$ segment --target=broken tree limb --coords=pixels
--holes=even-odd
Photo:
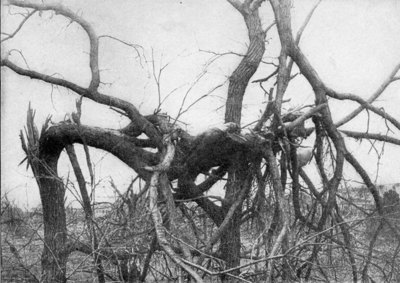
[[[153,173],[150,179],[149,190],[149,208],[154,225],[158,242],[161,247],[165,252],[169,256],[173,262],[179,266],[198,282],[203,282],[202,278],[177,255],[173,250],[167,240],[166,235],[166,229],[163,225],[163,222],[161,213],[157,206],[158,196],[158,189],[162,184],[159,179],[162,178],[162,174],[166,174],[166,172],[171,164],[174,155],[175,149],[169,137],[164,138],[165,146],[165,151],[163,155],[163,158],[160,163],[152,168]],[[166,187],[161,187],[161,190],[166,190]]]

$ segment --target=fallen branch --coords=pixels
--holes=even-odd
[[[150,180],[149,189],[149,208],[154,225],[158,242],[161,247],[165,252],[169,256],[173,262],[179,266],[198,282],[203,282],[202,278],[177,255],[173,250],[168,242],[166,238],[166,231],[163,222],[161,213],[157,206],[158,194],[158,187],[163,185],[160,181],[162,174],[166,174],[166,172],[170,166],[174,155],[175,150],[173,145],[171,139],[167,137],[168,138],[164,138],[166,152],[164,152],[164,156],[161,162],[156,166],[152,168],[153,173]],[[160,188],[163,189],[168,189],[166,188]]]

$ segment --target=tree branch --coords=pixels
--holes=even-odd
[[[233,7],[239,11],[243,10],[242,9],[243,3],[240,2],[240,0],[227,0]]]
[[[144,170],[145,166],[156,164],[160,158],[156,154],[148,152],[135,146],[129,139],[125,139],[118,131],[108,130],[100,128],[81,125],[79,131],[76,124],[68,124],[64,122],[50,127],[41,138],[41,147],[42,147],[51,153],[61,152],[64,147],[68,144],[79,143],[83,143],[82,136],[84,138],[88,146],[105,150],[111,153],[137,172],[143,179],[147,179],[151,176],[148,171]]]
[[[316,100],[316,105],[327,103],[327,88],[316,71],[299,48],[293,38],[291,26],[290,4],[290,0],[270,0],[271,4],[273,8],[278,28],[278,32],[282,46],[282,50],[286,50],[288,54],[298,66],[300,70],[312,87],[314,91]],[[321,121],[328,135],[334,143],[336,150],[336,166],[332,177],[329,182],[329,195],[327,205],[322,214],[319,225],[321,228],[324,224],[329,213],[334,206],[336,194],[341,178],[342,178],[345,147],[343,139],[334,124],[332,118],[329,107],[327,107],[321,111]]]
[[[229,223],[238,207],[242,204],[247,194],[250,187],[249,181],[250,182],[252,182],[248,179],[252,176],[248,176],[246,183],[241,189],[242,189],[238,197],[233,204],[232,204],[227,212],[223,221],[219,226],[217,230],[207,244],[205,248],[203,256],[199,259],[200,264],[204,259],[207,253],[211,250],[213,245],[219,240],[228,227]]]
[[[160,245],[165,252],[171,259],[174,262],[194,278],[198,282],[203,282],[200,276],[179,257],[173,250],[168,242],[166,238],[166,232],[163,222],[161,213],[157,206],[158,194],[158,186],[162,190],[167,190],[160,181],[161,175],[165,173],[172,161],[174,151],[169,153],[173,146],[167,146],[167,144],[171,144],[171,141],[165,140],[166,144],[166,148],[167,152],[164,153],[164,157],[159,164],[155,169],[151,177],[149,185],[149,208],[154,225],[158,241]]]
[[[367,103],[371,103],[377,99],[384,91],[390,84],[396,80],[396,77],[395,77],[397,73],[400,69],[400,63],[395,66],[395,67],[389,75],[380,86],[372,95],[371,97],[366,100]],[[338,128],[339,127],[345,124],[351,120],[359,114],[366,107],[360,106],[355,110],[347,115],[335,124]]]
[[[312,116],[328,106],[327,103],[323,103],[311,109],[293,121],[285,125],[286,130],[289,131],[293,130],[293,129],[302,124],[306,120]]]
[[[249,39],[249,45],[246,54],[241,61],[238,66],[232,74],[229,79],[228,93],[225,112],[225,123],[229,122],[233,122],[240,125],[242,108],[242,103],[248,83],[260,64],[265,50],[265,45],[264,41],[265,37],[265,33],[262,28],[261,21],[258,10],[258,3],[250,8],[251,4],[246,0],[243,4],[239,1],[229,0],[228,2],[238,10],[243,16],[247,27]]]
[[[372,105],[360,97],[356,95],[350,94],[345,94],[336,92],[330,89],[327,89],[327,95],[333,98],[341,100],[350,100],[358,102],[363,108],[368,109],[372,111],[380,116],[385,119],[386,119],[391,122],[394,126],[400,130],[400,122],[398,121],[393,117],[384,111]]]
[[[1,40],[1,44],[2,43],[14,37],[21,29],[26,22],[31,16],[37,12],[37,10],[33,10],[35,11],[31,11],[27,16],[26,15],[19,25],[15,30],[14,32],[10,34],[5,38]]]
[[[344,133],[346,136],[354,138],[358,140],[359,139],[372,139],[384,142],[391,143],[396,145],[400,145],[400,140],[390,136],[376,133],[366,133],[351,131],[344,130],[340,130],[340,132]]]
[[[57,3],[52,4],[48,3],[37,3],[29,1],[9,0],[10,4],[18,7],[31,8],[40,11],[47,11],[51,10],[58,14],[62,15],[66,17],[80,25],[89,37],[90,47],[90,67],[92,76],[90,84],[89,89],[93,91],[97,91],[100,83],[100,77],[98,61],[98,50],[99,52],[98,38],[92,26],[84,19],[68,8],[61,4]]]
[[[1,66],[6,66],[18,74],[52,84],[64,87],[73,91],[76,93],[101,104],[120,109],[127,113],[128,117],[136,124],[138,128],[145,132],[148,137],[153,140],[156,145],[160,147],[162,143],[160,134],[154,126],[145,118],[139,112],[134,105],[124,100],[100,93],[99,92],[84,88],[76,84],[64,79],[57,78],[34,71],[25,69],[18,66],[6,59],[1,59]]]
[[[380,215],[382,214],[382,206],[381,201],[378,190],[371,180],[368,174],[358,161],[351,153],[346,150],[345,157],[347,161],[348,162],[349,162],[360,176],[369,190],[374,199],[377,210]]]
[[[302,25],[298,31],[296,37],[296,44],[298,45],[300,41],[302,35],[304,31],[312,17],[315,11],[318,7],[322,1],[323,0],[319,0],[314,6],[309,13],[306,18]]]
[[[269,254],[269,257],[273,257],[277,255],[279,249],[290,228],[289,225],[289,220],[290,218],[288,205],[284,195],[284,188],[282,187],[281,178],[275,156],[274,157],[272,149],[270,146],[266,146],[264,153],[264,157],[266,161],[269,165],[269,171],[271,175],[272,182],[275,198],[281,212],[281,218],[283,222],[278,236]],[[268,274],[269,278],[268,283],[272,278],[273,274],[272,273],[273,268],[273,264],[268,265]]]
[[[87,192],[86,183],[74,149],[73,145],[67,145],[66,150],[72,166],[76,177],[80,191],[82,199],[82,206],[84,210],[86,219],[87,225],[89,229],[90,238],[92,243],[92,248],[95,253],[93,253],[93,258],[96,266],[98,277],[98,281],[101,283],[105,283],[104,272],[104,268],[101,260],[97,251],[99,247],[98,241],[96,233],[95,226],[93,220],[93,212],[90,203],[90,199]]]

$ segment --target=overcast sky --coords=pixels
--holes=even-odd
[[[178,89],[162,104],[162,111],[167,112],[172,116],[176,115],[183,97],[192,84],[203,71],[208,71],[191,90],[187,98],[186,106],[215,87],[225,82],[240,60],[237,55],[226,55],[207,66],[213,56],[210,52],[222,53],[227,52],[244,53],[248,42],[246,29],[241,15],[224,0],[200,1],[196,0],[118,1],[68,1],[61,1],[89,21],[99,35],[111,35],[127,42],[138,44],[143,47],[145,57],[138,58],[134,49],[106,37],[100,40],[100,63],[102,82],[101,91],[131,101],[145,114],[152,113],[157,107],[158,98],[150,60],[153,54],[156,69],[167,64],[161,78],[161,92],[164,97],[173,90]],[[350,0],[324,0],[317,10],[303,35],[300,46],[327,85],[339,91],[351,92],[367,99],[400,60],[400,2],[396,0]],[[65,114],[74,110],[76,96],[69,91],[19,76],[2,67],[1,112],[1,180],[2,194],[6,194],[23,207],[36,207],[40,201],[38,190],[31,173],[18,164],[24,157],[18,136],[26,121],[26,111],[30,100],[36,112],[36,121],[39,126],[50,113],[54,123],[64,119]],[[31,17],[17,35],[2,46],[2,58],[12,49],[21,50],[26,62],[18,52],[12,51],[9,59],[19,65],[48,74],[62,77],[86,87],[90,79],[90,71],[88,65],[88,39],[79,26],[51,13],[45,12]],[[226,83],[180,118],[187,123],[186,129],[194,134],[223,123],[224,105],[227,88]],[[111,175],[122,191],[135,174],[116,159],[101,151],[91,150],[98,180],[104,179],[96,195],[110,198],[113,194],[107,181]],[[128,122],[108,109],[84,100],[82,123],[113,128],[121,128]],[[380,163],[378,183],[389,183],[400,182],[400,150],[386,144]],[[255,85],[250,85],[247,90],[244,102],[243,125],[256,119],[265,106],[263,92]],[[298,76],[289,87],[287,97],[292,100],[284,106],[288,108],[313,103],[314,96],[305,79]],[[347,144],[375,179],[377,170],[376,153],[367,142],[359,143],[348,139]],[[384,106],[387,112],[400,120],[400,82],[395,82],[387,89],[376,105]],[[292,12],[293,28],[296,32],[315,1],[294,1]],[[276,36],[276,32],[273,28],[267,36],[268,42],[264,59],[268,62],[276,62],[275,58],[279,53],[279,41]],[[11,32],[22,19],[17,15],[10,15],[7,7],[2,7],[2,32]],[[338,120],[356,107],[352,102],[331,103],[334,120]],[[367,114],[362,114],[344,128],[360,131],[367,130]],[[382,120],[371,114],[369,129],[373,132],[387,133]],[[273,20],[269,5],[265,3],[260,11],[264,26],[268,26]],[[263,65],[253,78],[261,78],[274,70],[270,65]],[[66,177],[68,173],[66,157],[62,156],[59,168],[62,176]],[[354,179],[356,175],[346,169],[345,178]],[[400,137],[399,131],[394,131],[391,135]],[[380,151],[383,145],[377,142],[376,147]],[[15,13],[18,9],[12,8],[10,12]],[[311,138],[306,144],[314,143]]]

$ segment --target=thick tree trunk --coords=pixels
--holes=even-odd
[[[46,143],[46,139],[44,133],[51,119],[47,119],[40,134],[34,123],[34,113],[29,105],[25,132],[25,136],[21,130],[20,136],[23,149],[27,156],[27,162],[31,167],[39,188],[42,206],[44,233],[43,241],[44,247],[41,260],[42,268],[42,275],[41,282],[66,282],[66,265],[68,256],[68,252],[66,246],[67,239],[66,216],[64,204],[65,190],[64,184],[57,174],[57,164],[61,151],[59,143]]]
[[[232,217],[226,230],[222,235],[219,249],[222,257],[226,264],[226,269],[232,268],[240,265],[240,251],[241,243],[240,222],[241,218],[242,206],[241,204],[236,210]],[[224,274],[220,277],[223,282],[229,282],[233,278]],[[226,214],[231,204],[230,203],[223,206],[224,213]],[[238,275],[240,271],[239,269],[230,273],[234,275]]]
[[[244,12],[243,16],[247,25],[250,42],[246,55],[235,70],[230,77],[229,82],[228,95],[226,103],[225,122],[234,122],[240,125],[242,110],[242,104],[245,91],[249,81],[256,71],[262,59],[265,49],[265,45],[264,41],[265,37],[265,33],[262,29],[261,22],[259,17],[258,10],[250,12]]]
[[[43,211],[44,231],[44,248],[41,259],[42,267],[42,282],[66,282],[66,266],[68,255],[66,248],[67,235],[66,224],[66,217],[64,203],[65,189],[62,181],[58,178],[57,171],[57,165],[58,155],[57,158],[52,158],[49,160],[43,159],[37,163],[38,167],[37,175],[35,174],[39,187]]]
[[[242,201],[235,210],[227,227],[222,234],[219,250],[222,258],[225,261],[227,269],[235,267],[240,265],[241,232],[240,227],[241,227],[242,205]],[[239,196],[243,190],[248,191],[249,187],[248,177],[249,175],[248,171],[249,169],[247,158],[242,154],[238,154],[237,159],[229,174],[226,192],[225,199],[222,205],[222,211],[225,216],[227,215],[230,208],[240,197]],[[225,282],[231,282],[232,277],[223,274],[220,279]],[[236,275],[240,274],[240,269],[231,272],[231,274]]]
[[[22,145],[28,157],[28,160],[38,184],[41,200],[43,212],[44,236],[44,247],[41,260],[42,266],[42,282],[66,282],[66,267],[68,256],[70,251],[67,247],[67,239],[66,216],[64,203],[65,195],[65,188],[62,180],[58,177],[57,170],[57,164],[61,152],[66,145],[76,142],[82,143],[83,135],[89,145],[108,150],[132,167],[148,165],[141,160],[136,156],[145,157],[141,153],[146,154],[141,150],[137,149],[142,153],[135,151],[135,145],[128,139],[123,137],[116,133],[96,128],[90,128],[81,126],[79,131],[77,125],[62,123],[47,129],[47,124],[44,126],[39,139],[39,133],[33,123],[33,113],[30,109],[28,112],[28,122],[27,126],[28,130],[26,136],[28,142],[25,142],[25,137],[21,134]]]
[[[243,16],[247,27],[250,42],[247,52],[245,56],[230,77],[229,84],[225,115],[225,123],[233,122],[240,126],[241,119],[243,99],[248,83],[258,68],[263,56],[265,49],[265,33],[262,28],[261,22],[258,11],[258,7],[252,7],[251,1],[237,7],[232,1],[231,3]],[[235,211],[227,228],[221,238],[220,249],[221,257],[226,263],[226,268],[231,268],[240,265],[240,255],[241,239],[240,230],[242,210],[242,203]],[[241,190],[245,190],[248,166],[245,156],[240,155],[228,174],[228,182],[226,188],[225,200],[222,206],[222,210],[225,217],[230,208],[237,198]],[[222,274],[221,280],[227,282],[233,278]],[[239,269],[231,273],[235,275],[240,273]]]

